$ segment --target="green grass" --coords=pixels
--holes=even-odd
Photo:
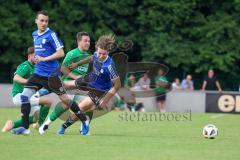
[[[122,119],[125,112],[112,112],[92,121],[91,127],[91,136],[83,136],[79,134],[79,123],[69,128],[64,136],[56,135],[56,131],[59,125],[62,121],[58,120],[51,125],[50,129],[45,135],[41,136],[33,129],[31,129],[31,135],[27,136],[19,136],[8,133],[0,133],[0,160],[24,160],[28,159],[41,160],[47,159],[56,160],[77,160],[82,159],[86,160],[91,159],[93,160],[98,159],[111,160],[115,159],[124,160],[154,160],[158,159],[169,160],[204,160],[208,159],[215,160],[230,160],[239,159],[240,155],[239,151],[240,147],[240,116],[228,114],[204,114],[196,113],[191,115],[191,120],[179,121],[153,121],[149,122],[139,121],[135,118],[134,121],[127,121]],[[219,136],[215,139],[204,139],[201,134],[203,126],[209,123],[215,124],[219,129]],[[14,119],[18,117],[19,109],[0,109],[0,124],[2,127],[7,119]],[[141,114],[142,117],[147,115]]]

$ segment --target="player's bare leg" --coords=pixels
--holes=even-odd
[[[11,130],[13,127],[13,121],[12,120],[8,120],[5,124],[1,131],[3,132],[7,132]]]

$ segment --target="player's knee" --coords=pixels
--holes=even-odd
[[[60,97],[59,95],[59,99],[65,104],[68,105],[70,102],[70,98],[69,97],[65,95],[61,95]]]
[[[63,102],[67,101],[67,100],[71,98],[67,97],[69,96],[65,94],[63,95],[59,95],[59,99]]]
[[[21,103],[29,103],[29,97],[25,96],[26,95],[21,95],[20,97]]]

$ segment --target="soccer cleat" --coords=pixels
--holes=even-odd
[[[43,124],[40,128],[39,126],[39,132],[42,136],[48,128],[48,125],[47,124]]]
[[[59,135],[63,135],[65,132],[65,128],[61,125],[57,132]]]
[[[82,122],[81,129],[80,130],[80,134],[85,135],[90,135],[89,130],[89,120],[84,121],[86,122]]]
[[[4,133],[4,132],[8,132],[9,131],[13,128],[13,124],[12,120],[8,120],[5,124],[1,131]]]
[[[17,127],[19,128],[12,129],[11,132],[12,134],[21,135],[19,134],[26,135],[30,134],[30,130],[28,129],[23,128],[25,127]]]

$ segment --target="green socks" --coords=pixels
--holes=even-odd
[[[61,102],[57,104],[54,109],[51,113],[50,116],[50,120],[53,121],[54,121],[61,115],[66,111],[63,107],[61,103]]]
[[[21,119],[14,121],[13,124],[13,128],[17,128],[22,126],[23,123]],[[29,124],[32,124],[33,122],[33,116],[29,116]]]
[[[49,112],[50,107],[46,106],[41,106],[39,115],[38,119],[38,123],[40,127],[41,126],[45,120]]]
[[[93,117],[93,111],[88,111],[90,112],[85,112],[84,114],[89,117],[89,125]]]

